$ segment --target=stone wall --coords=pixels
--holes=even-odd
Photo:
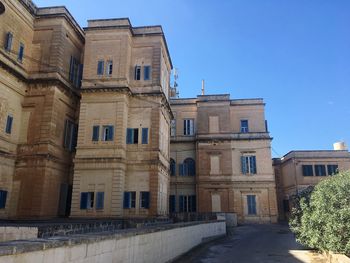
[[[0,227],[0,242],[4,242],[14,240],[32,239],[38,237],[38,228],[34,227],[12,227],[9,226],[5,227]]]
[[[141,229],[127,230],[122,230],[116,233],[92,234],[83,235],[68,237],[57,237],[27,241],[19,241],[3,243],[0,249],[0,263],[17,262],[53,262],[57,263],[62,262],[167,262],[183,254],[192,248],[209,239],[225,235],[226,227],[224,221],[214,221],[216,222],[194,223],[185,223],[161,226]]]

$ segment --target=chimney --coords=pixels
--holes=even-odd
[[[202,95],[205,95],[205,88],[204,79],[202,79],[202,85],[201,92],[202,90]]]

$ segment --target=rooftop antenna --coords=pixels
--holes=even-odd
[[[202,80],[202,85],[201,92],[202,90],[202,95],[205,95],[205,83],[203,78]]]
[[[172,90],[172,95],[170,95],[176,98],[179,98],[179,92],[177,88],[178,86],[177,82],[178,78],[178,69],[176,68],[174,68],[173,72],[174,80],[174,84]]]

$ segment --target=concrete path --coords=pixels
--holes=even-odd
[[[293,235],[289,230],[287,225],[247,225],[241,226],[234,229],[232,234],[225,238],[208,243],[197,248],[191,251],[177,260],[178,263],[200,262],[205,263],[227,262],[242,263],[318,263],[324,262],[321,256],[304,249],[303,247],[296,243]]]

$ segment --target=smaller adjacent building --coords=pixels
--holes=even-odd
[[[290,210],[290,198],[301,191],[310,186],[314,186],[326,177],[334,175],[340,171],[349,170],[350,168],[350,153],[344,148],[341,150],[327,150],[291,151],[281,158],[274,158],[273,163],[276,179],[277,194],[279,217],[281,220],[288,218]]]

